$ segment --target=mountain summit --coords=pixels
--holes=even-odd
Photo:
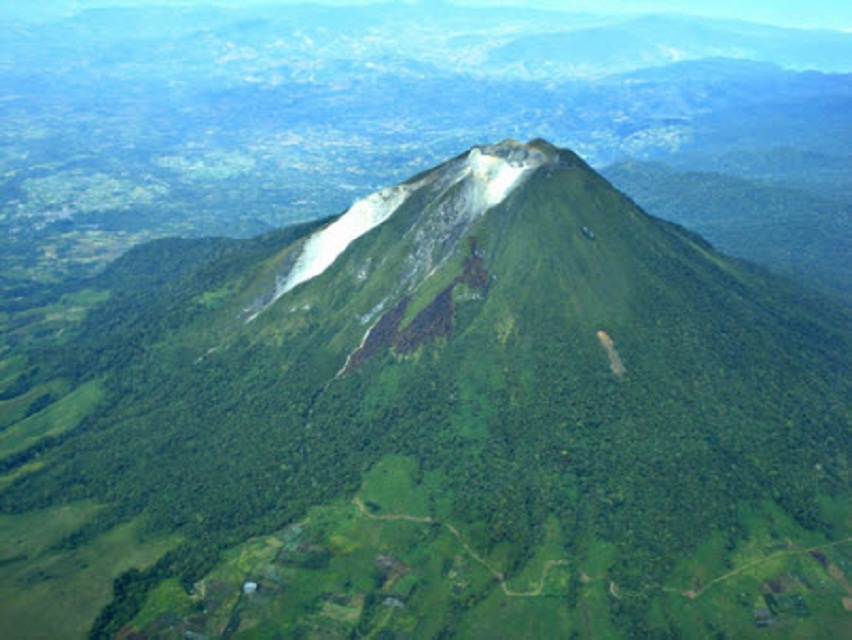
[[[849,560],[848,463],[850,451],[847,313],[773,276],[718,254],[701,237],[644,213],[571,152],[540,141],[479,146],[399,185],[369,196],[335,219],[242,242],[156,242],[124,255],[101,280],[113,296],[87,316],[73,344],[15,382],[21,394],[54,371],[66,384],[99,392],[76,427],[13,451],[5,459],[4,511],[15,519],[62,503],[100,507],[71,537],[84,546],[130,521],[180,543],[149,568],[123,575],[94,635],[125,631],[248,634],[521,637],[742,634],[758,625],[799,625],[805,635],[844,627],[842,563]],[[178,578],[187,592],[169,591]]]
[[[400,210],[413,195],[420,203],[416,223],[419,229],[409,262],[413,267],[408,283],[420,279],[431,271],[435,261],[440,262],[447,257],[460,237],[490,209],[499,204],[535,170],[558,161],[558,150],[542,140],[524,145],[510,139],[497,144],[475,147],[460,157],[397,186],[381,190],[359,201],[337,220],[311,236],[301,249],[294,265],[288,267],[286,276],[278,279],[274,294],[267,300],[259,301],[249,319],[254,319],[261,308],[267,306],[298,285],[320,274],[330,266],[350,244]]]

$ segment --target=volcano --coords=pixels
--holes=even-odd
[[[55,379],[92,397],[73,426],[59,434],[43,433],[3,457],[3,516],[12,522],[61,507],[98,506],[62,539],[67,548],[87,547],[131,523],[146,535],[175,541],[168,552],[117,577],[111,602],[94,622],[93,636],[136,633],[155,638],[184,633],[255,637],[569,637],[740,636],[777,624],[815,638],[848,630],[850,544],[849,315],[846,309],[758,268],[722,255],[695,233],[644,213],[572,152],[538,139],[526,144],[510,141],[476,147],[403,183],[368,196],[335,218],[246,240],[163,240],[131,250],[94,283],[111,296],[89,313],[70,342],[30,356],[27,372],[6,387],[10,397]],[[75,390],[38,412],[67,409]]]

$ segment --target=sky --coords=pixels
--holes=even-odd
[[[786,26],[798,26],[852,29],[852,3],[847,0],[454,0],[455,4],[474,6],[503,5],[578,11],[587,11],[591,13],[648,13],[671,12],[750,20]]]
[[[673,12],[741,19],[786,26],[834,28],[852,32],[852,3],[848,0],[447,0],[453,4],[476,7],[497,6],[511,6],[608,14],[627,14],[661,12]],[[200,6],[212,4],[235,7],[257,4],[285,4],[305,3],[307,0],[34,0],[0,0],[0,18],[20,17],[35,18],[53,18],[59,15],[67,15],[78,9],[102,6],[127,6],[156,4]],[[367,4],[356,0],[313,0],[322,4],[339,5]],[[435,0],[419,0],[425,2]]]

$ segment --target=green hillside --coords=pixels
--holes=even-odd
[[[325,272],[281,294],[281,282],[298,268],[316,228],[303,228],[189,254],[161,244],[128,253],[104,281],[112,296],[92,311],[63,345],[35,352],[3,375],[9,400],[60,377],[66,388],[96,384],[98,392],[77,425],[9,454],[0,462],[3,517],[17,527],[52,508],[80,509],[79,517],[48,549],[64,560],[132,524],[139,541],[161,541],[164,555],[146,559],[114,581],[114,599],[94,622],[92,636],[182,637],[185,633],[246,637],[741,637],[759,633],[780,637],[833,637],[849,627],[850,572],[848,312],[751,266],[727,259],[689,231],[646,215],[572,153],[538,141],[477,149],[499,168],[530,160],[534,166],[502,202],[480,209],[474,151],[407,182],[408,196],[388,220],[356,239]],[[11,576],[0,591],[7,606],[39,607],[31,593],[46,577],[36,573],[29,584]],[[139,280],[137,274],[171,269],[172,277]],[[32,559],[9,553],[24,573]]]

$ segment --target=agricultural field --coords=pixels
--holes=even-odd
[[[354,499],[311,509],[306,519],[273,534],[255,538],[226,553],[221,562],[188,593],[174,581],[163,582],[153,591],[130,628],[152,635],[196,634],[245,638],[292,637],[337,637],[358,633],[372,638],[384,632],[429,637],[443,632],[466,638],[548,636],[556,629],[569,630],[584,638],[621,637],[617,622],[618,603],[633,597],[608,576],[615,550],[608,542],[589,540],[581,557],[565,557],[557,522],[550,522],[543,542],[518,574],[505,581],[499,545],[485,558],[469,542],[469,528],[459,529],[445,518],[448,511],[441,501],[442,483],[437,475],[419,473],[414,459],[389,455],[367,473]],[[774,507],[767,503],[760,509],[771,514],[771,531],[758,511],[743,514],[751,528],[748,540],[735,552],[733,565],[726,564],[727,552],[721,538],[714,538],[676,568],[668,585],[654,601],[654,617],[698,637],[715,632],[737,637],[751,636],[758,629],[767,638],[839,637],[847,627],[852,603],[852,538],[821,546],[818,536],[803,533]],[[849,517],[840,507],[838,517]],[[785,532],[800,536],[795,542]]]

